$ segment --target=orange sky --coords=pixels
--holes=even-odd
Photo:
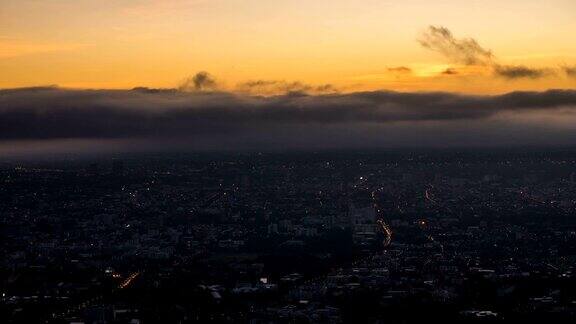
[[[515,80],[495,77],[485,67],[463,66],[419,45],[416,38],[430,25],[445,26],[458,38],[474,37],[483,48],[492,50],[499,63],[553,69],[576,65],[576,2],[572,0],[441,0],[437,1],[421,0],[388,1],[380,0],[295,0],[285,1],[267,0],[100,0],[0,0],[0,88],[55,84],[63,87],[90,88],[175,87],[185,78],[203,69],[215,76],[223,89],[235,90],[238,83],[248,80],[274,80],[297,81],[309,84],[331,84],[344,91],[373,89],[454,91],[476,93],[495,93],[521,89],[575,88],[576,80],[560,73],[537,79],[524,78]],[[405,73],[389,70],[399,66],[409,67],[413,72]],[[448,68],[458,69],[458,75],[441,75]]]

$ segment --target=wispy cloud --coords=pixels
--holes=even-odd
[[[204,71],[202,71],[197,73],[193,76],[185,79],[178,87],[179,91],[213,91],[218,88],[218,84],[216,80],[212,75]]]
[[[445,69],[445,70],[441,72],[441,74],[446,75],[456,75],[460,73],[454,68],[449,68]]]
[[[553,70],[545,68],[534,68],[522,65],[495,65],[494,70],[495,74],[502,77],[510,79],[525,78],[536,79],[555,74]]]
[[[418,40],[421,45],[426,48],[440,53],[454,63],[468,65],[491,65],[494,60],[494,56],[491,51],[481,47],[477,41],[471,38],[459,39],[455,38],[451,32],[451,31],[444,27],[438,26],[429,26],[426,32],[422,33]]]
[[[491,70],[495,76],[502,77],[509,79],[518,79],[522,78],[535,79],[556,75],[558,73],[552,68],[539,68],[522,65],[507,65],[499,63],[492,51],[481,46],[478,41],[472,38],[464,38],[460,39],[455,37],[450,30],[445,27],[437,26],[429,26],[427,30],[420,35],[418,41],[423,47],[442,54],[450,63],[472,66],[484,66]]]
[[[391,67],[386,70],[389,72],[399,74],[407,74],[412,73],[412,69],[408,67],[404,66],[399,66],[395,67]]]
[[[562,69],[567,76],[572,78],[576,78],[576,66],[563,66]]]

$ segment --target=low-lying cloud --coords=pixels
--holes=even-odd
[[[238,84],[236,88],[237,91],[245,94],[254,95],[270,95],[293,94],[320,94],[335,93],[339,91],[335,86],[328,84],[314,85],[305,83],[298,81],[270,80],[249,80]]]
[[[517,92],[493,96],[467,95],[437,92],[427,93],[408,93],[380,91],[317,95],[293,94],[266,97],[224,92],[182,92],[169,90],[140,88],[135,90],[74,90],[49,87],[0,90],[0,142],[28,140],[36,141],[80,139],[103,140],[121,140],[132,139],[160,146],[172,145],[195,148],[285,148],[421,146],[536,144],[535,143],[576,143],[576,130],[571,126],[576,118],[576,90],[551,90],[543,92]],[[558,124],[555,119],[573,122]]]

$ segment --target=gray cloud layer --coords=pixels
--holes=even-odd
[[[260,147],[346,147],[416,145],[462,145],[505,144],[512,140],[514,144],[529,144],[537,142],[568,143],[576,144],[576,130],[538,122],[532,117],[540,114],[576,119],[576,90],[552,90],[544,92],[517,92],[494,96],[477,96],[446,93],[403,93],[387,91],[361,92],[344,94],[308,95],[300,93],[269,97],[250,96],[221,92],[197,92],[187,93],[170,90],[141,89],[133,90],[72,90],[53,88],[25,88],[0,91],[0,142],[19,140],[106,139],[135,139],[156,143],[193,143],[195,147],[219,148],[223,145],[242,145],[247,148],[256,143]]]

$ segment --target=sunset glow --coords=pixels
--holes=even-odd
[[[244,0],[133,0],[73,1],[1,0],[0,9],[0,88],[46,85],[74,88],[96,88],[117,89],[141,86],[167,88],[177,87],[183,80],[199,71],[207,71],[216,78],[221,89],[236,92],[242,83],[257,80],[296,82],[318,86],[328,84],[342,92],[382,89],[406,91],[434,90],[473,93],[499,93],[517,90],[539,90],[575,87],[576,79],[564,71],[576,64],[576,4],[573,0],[441,1],[409,0],[400,2],[368,0],[268,1]],[[500,65],[523,66],[551,71],[540,77],[503,78],[494,75],[490,67],[456,62],[436,51],[425,48],[417,41],[430,26],[446,27],[457,40],[474,39],[483,48],[492,52]]]

